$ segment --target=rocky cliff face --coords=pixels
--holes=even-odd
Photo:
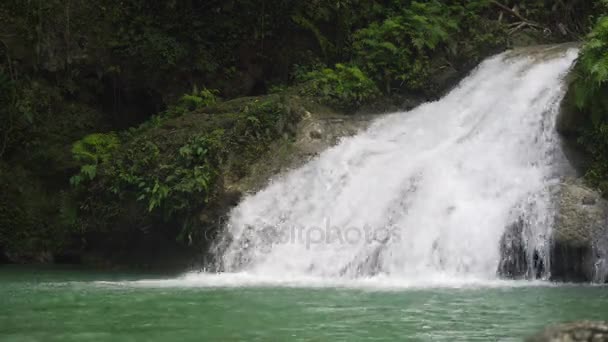
[[[564,281],[606,282],[608,270],[608,201],[604,200],[598,192],[585,186],[580,180],[568,180],[562,184],[558,202],[559,209],[553,234],[551,274],[553,279]]]
[[[505,278],[514,279],[524,278],[528,276],[529,265],[527,253],[523,236],[523,231],[525,223],[523,219],[521,218],[506,228],[505,232],[501,238],[500,245],[501,260],[498,267],[498,274]]]
[[[586,119],[574,105],[573,92],[569,91],[566,96],[556,122],[556,127],[563,139],[562,148],[567,160],[568,167],[567,178],[560,184],[555,201],[557,212],[551,240],[551,264],[548,270],[552,280],[558,281],[607,283],[608,279],[608,202],[602,195],[600,190],[592,188],[585,184],[583,176],[589,168],[590,156],[582,149],[578,141],[586,124]],[[500,243],[501,253],[501,261],[497,273],[506,278],[533,278],[538,275],[531,271],[542,265],[531,265],[535,257],[527,255],[523,234],[525,221],[521,220],[506,228]]]
[[[283,140],[275,142],[268,152],[255,163],[250,165],[251,171],[245,178],[235,179],[226,186],[241,193],[254,191],[258,190],[279,174],[301,165],[323,151],[337,144],[342,138],[354,135],[379,116],[374,114],[358,115],[345,115],[323,109],[324,108],[302,108],[302,117],[293,135],[288,142]]]
[[[559,189],[556,200],[557,212],[551,238],[550,258],[551,262],[546,270],[536,252],[529,256],[525,240],[523,236],[526,222],[521,219],[507,227],[500,243],[501,253],[501,260],[498,270],[498,274],[506,278],[539,278],[547,271],[551,279],[557,281],[605,283],[608,279],[608,201],[602,198],[599,192],[588,187],[579,179],[567,179],[559,185]]]

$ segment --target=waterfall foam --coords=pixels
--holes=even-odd
[[[439,101],[425,104],[411,111],[391,114],[378,119],[366,131],[342,141],[305,165],[278,178],[262,191],[246,197],[231,213],[224,235],[215,248],[220,269],[225,272],[241,272],[279,280],[291,277],[324,277],[347,279],[373,276],[406,279],[447,279],[454,278],[495,279],[500,259],[500,241],[506,227],[521,220],[530,265],[549,264],[548,243],[553,216],[551,189],[559,180],[556,159],[560,153],[554,122],[564,91],[563,80],[577,56],[576,48],[545,48],[527,51],[504,53],[486,60],[455,89]]]

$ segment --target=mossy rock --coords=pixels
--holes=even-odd
[[[570,87],[563,100],[560,109],[556,122],[556,128],[559,133],[565,137],[570,138],[577,138],[589,124],[589,117],[576,106],[572,87]]]
[[[122,143],[113,154],[110,161],[96,166],[97,174],[93,181],[83,186],[81,201],[85,203],[82,213],[85,235],[101,231],[107,232],[109,236],[148,234],[163,234],[165,239],[178,240],[187,245],[198,245],[206,243],[204,231],[217,228],[213,222],[226,211],[222,204],[233,202],[224,200],[232,190],[225,185],[228,181],[234,182],[251,174],[253,165],[275,144],[294,135],[297,123],[303,114],[299,99],[276,95],[260,97],[243,98],[187,113],[178,117],[165,119],[157,125],[145,125],[122,135]],[[213,217],[207,220],[199,220],[201,216]],[[108,241],[121,239],[109,237]]]
[[[598,192],[584,185],[583,180],[567,180],[562,184],[558,200],[558,211],[553,232],[551,272],[552,278],[556,280],[573,281],[605,281],[607,275],[608,265],[603,264],[608,256],[608,201],[604,200]]]

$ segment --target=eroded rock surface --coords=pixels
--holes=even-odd
[[[528,342],[561,342],[572,341],[599,342],[608,341],[608,322],[599,322],[584,321],[580,322],[568,323],[551,326],[547,328],[542,332],[534,336],[527,339]]]
[[[585,186],[581,180],[567,180],[562,184],[558,202],[558,212],[553,233],[551,273],[553,279],[565,281],[605,282],[608,271],[608,202],[601,197],[600,193]]]
[[[545,266],[549,267],[551,279],[557,281],[605,283],[608,279],[608,203],[599,192],[586,186],[581,179],[569,179],[561,182],[556,200],[557,211],[551,237],[550,260],[550,265],[541,264],[542,259],[536,251],[529,251],[526,247],[526,240],[524,236],[526,221],[522,218],[505,228],[505,232],[500,242],[501,259],[497,272],[502,277],[511,279],[526,278],[538,278],[546,273]]]

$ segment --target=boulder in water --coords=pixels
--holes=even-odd
[[[567,180],[562,184],[558,202],[558,212],[553,233],[551,272],[553,280],[567,281],[605,282],[608,271],[608,201],[602,199],[600,193],[585,186],[581,180]]]
[[[555,325],[547,328],[542,332],[534,336],[527,339],[528,342],[553,342],[580,341],[599,342],[608,341],[608,322],[601,322],[581,321],[583,322],[578,322]]]

